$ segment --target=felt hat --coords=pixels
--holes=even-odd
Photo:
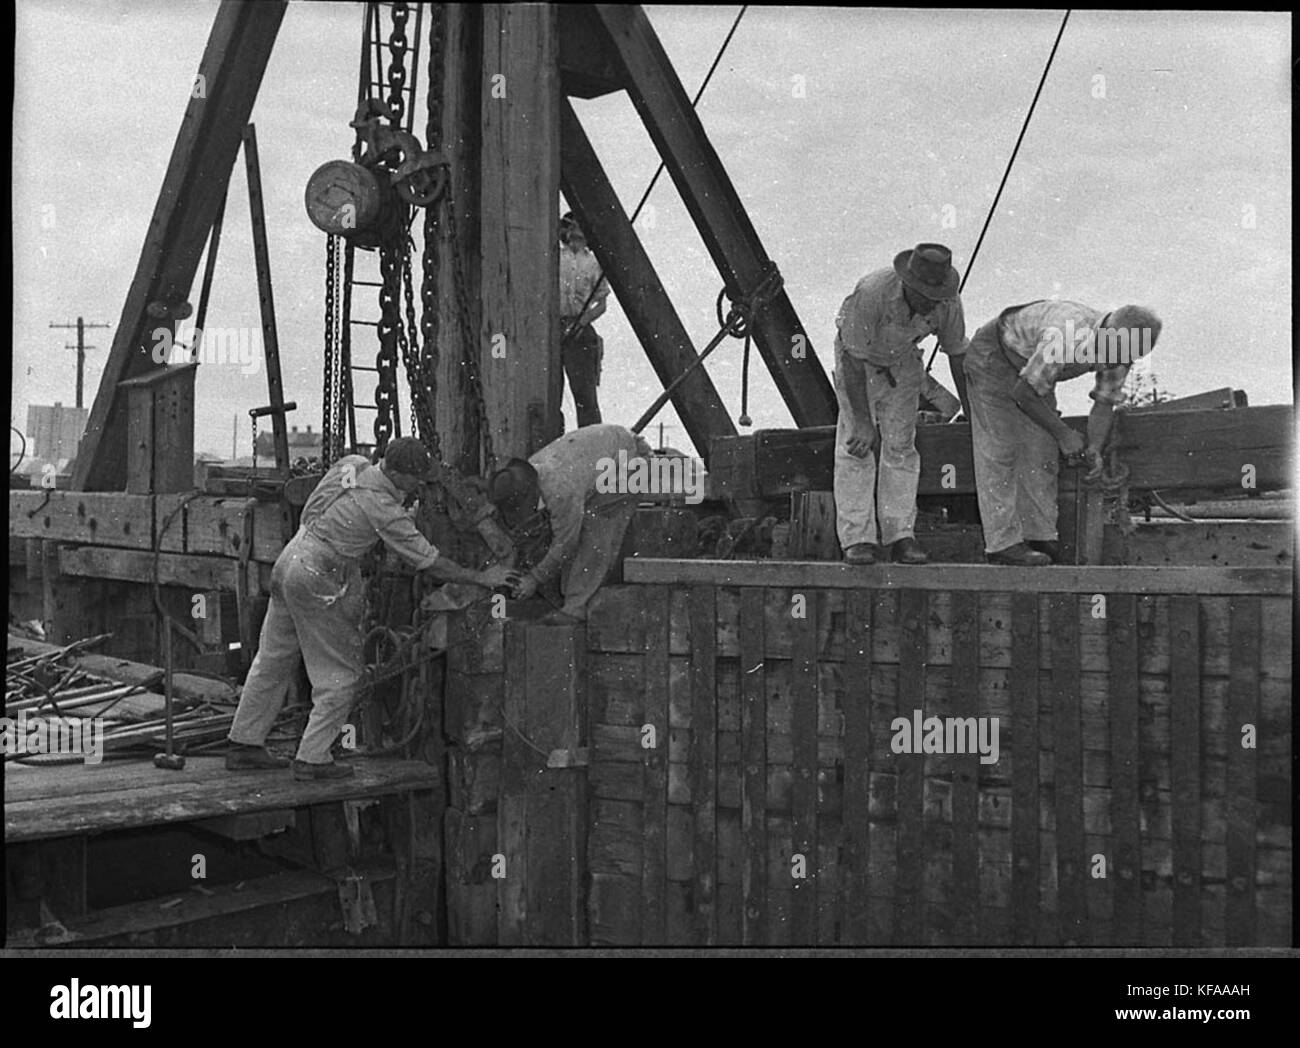
[[[946,246],[933,243],[920,243],[914,249],[902,251],[894,260],[894,269],[904,284],[930,300],[950,299],[957,295],[960,282],[959,275],[951,263],[952,253]]]

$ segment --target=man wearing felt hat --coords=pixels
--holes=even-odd
[[[917,408],[925,377],[919,342],[933,333],[950,360],[966,351],[965,323],[951,251],[941,244],[922,243],[897,255],[892,266],[872,272],[861,279],[838,311],[835,350],[835,386],[839,403],[834,475],[838,535],[847,562],[871,565],[887,547],[896,563],[924,564],[929,558],[914,536],[920,458],[915,446]]]
[[[1101,452],[1111,429],[1114,406],[1123,401],[1123,387],[1132,364],[1154,348],[1162,322],[1147,308],[1126,304],[1108,313],[1073,301],[1041,300],[1008,308],[974,334],[964,359],[958,390],[969,403],[976,485],[987,558],[991,563],[1039,567],[1060,559],[1057,531],[1059,455],[1086,459],[1091,479],[1101,474]],[[1092,374],[1092,408],[1087,425],[1087,438],[1067,426],[1058,415],[1054,392],[1057,382]]]
[[[419,439],[407,437],[390,441],[379,466],[360,455],[344,456],[323,476],[302,510],[299,530],[278,557],[271,577],[271,595],[256,654],[245,683],[228,738],[233,745],[225,764],[231,770],[286,767],[290,762],[267,751],[263,745],[286,698],[288,684],[302,657],[312,686],[312,710],[292,766],[296,779],[342,778],[353,773],[351,765],[332,762],[331,748],[359,694],[364,670],[363,648],[364,588],[360,571],[360,558],[379,540],[416,570],[426,570],[440,581],[473,583],[489,588],[517,583],[518,577],[502,565],[475,572],[450,561],[423,537],[403,504],[405,495],[415,492],[431,471],[431,458]]]

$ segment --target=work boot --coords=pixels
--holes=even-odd
[[[844,553],[844,559],[847,563],[868,565],[877,563],[878,548],[875,544],[867,543],[860,543],[849,546]]]
[[[355,776],[355,769],[354,765],[335,762],[321,763],[311,763],[295,759],[293,763],[293,775],[295,779],[306,781],[325,779],[336,779]]]
[[[924,564],[928,562],[929,556],[914,537],[909,536],[898,540],[892,545],[892,558],[895,563],[908,564]]]
[[[1023,541],[1000,551],[987,554],[987,561],[991,564],[1018,566],[1045,566],[1051,563],[1050,557],[1045,553],[1029,548]]]
[[[226,769],[231,771],[246,770],[263,770],[287,768],[291,763],[289,759],[275,755],[264,747],[231,742],[232,749],[226,754],[225,763]]]
[[[1025,545],[1031,549],[1042,553],[1048,556],[1054,565],[1060,563],[1061,556],[1060,543],[1056,540],[1026,540]]]

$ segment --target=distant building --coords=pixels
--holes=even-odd
[[[309,424],[304,432],[293,426],[288,435],[289,460],[291,464],[299,458],[311,459],[320,457],[322,447],[321,434],[313,431]],[[255,446],[256,454],[260,465],[273,465],[275,456],[274,433],[270,426],[260,427]]]
[[[79,443],[84,433],[88,419],[88,409],[64,406],[59,401],[52,406],[30,405],[28,411],[27,428],[28,446],[27,453],[30,458],[54,462],[75,459]]]

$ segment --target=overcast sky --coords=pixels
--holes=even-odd
[[[1165,320],[1161,342],[1149,362],[1162,388],[1181,396],[1226,385],[1247,390],[1252,405],[1292,401],[1290,14],[1086,12],[1072,14],[1044,92],[963,296],[970,332],[1007,305],[1055,295],[1106,309],[1129,301],[1151,306]],[[965,270],[1057,31],[1062,13],[751,7],[699,107],[702,120],[828,371],[836,309],[858,278],[919,241],[947,242]],[[75,370],[67,332],[47,327],[77,316],[116,326],[217,4],[202,0],[18,0],[14,121],[14,379],[11,416],[22,428],[28,403],[74,402]],[[303,212],[303,187],[320,163],[350,153],[361,4],[294,3],[286,16],[256,107],[286,395],[299,404],[293,423],[320,425],[324,240]],[[666,176],[638,225],[648,251],[698,348],[712,336],[719,277]],[[627,210],[631,211],[658,160],[625,95],[574,103]],[[259,317],[242,161],[235,166],[209,325],[258,328]],[[205,365],[199,376],[195,449],[228,455],[237,414],[240,455],[249,454],[247,409],[268,400],[264,375]],[[600,394],[606,420],[630,424],[661,388],[616,303],[597,327],[606,341],[605,379]],[[739,8],[651,6],[648,15],[692,96]],[[757,428],[792,424],[756,353],[749,409]],[[733,416],[740,410],[740,343],[728,342],[710,358],[709,369]],[[113,332],[95,331],[87,378],[90,404]],[[1067,415],[1087,411],[1085,379],[1061,385],[1057,399]],[[684,445],[685,433],[668,409],[667,442]]]

